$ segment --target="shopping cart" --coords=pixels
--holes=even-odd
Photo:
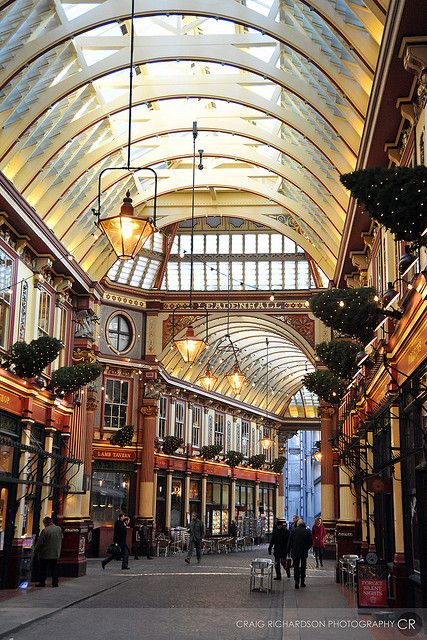
[[[273,587],[273,561],[270,559],[257,558],[251,562],[250,585],[250,591],[256,590],[270,592]]]

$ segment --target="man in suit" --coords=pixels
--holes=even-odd
[[[301,519],[299,519],[295,528],[291,530],[288,547],[288,551],[293,559],[294,571],[295,588],[299,589],[300,584],[303,589],[306,585],[305,583],[306,573],[306,567],[308,552],[312,545],[312,538],[311,531],[306,528],[305,522]]]
[[[126,542],[128,526],[127,528],[126,523],[126,517],[124,513],[120,513],[116,521],[114,526],[113,543],[117,544],[120,548],[121,552],[122,564],[122,570],[126,570],[130,569],[128,565],[129,553],[129,549]],[[102,568],[105,569],[105,566],[110,562],[117,557],[114,555],[110,555],[102,561]]]
[[[63,537],[62,528],[54,524],[53,519],[47,516],[43,519],[44,527],[39,536],[34,548],[34,555],[38,557],[40,564],[40,580],[36,587],[45,587],[45,585],[48,570],[49,568],[52,579],[52,587],[58,587],[58,570],[57,566],[61,551]]]

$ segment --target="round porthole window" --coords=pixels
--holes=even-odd
[[[128,318],[121,314],[117,314],[109,321],[108,328],[108,341],[113,350],[119,352],[123,352],[129,349],[132,341],[132,331],[131,324]]]

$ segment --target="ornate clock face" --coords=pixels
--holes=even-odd
[[[366,563],[370,565],[374,565],[377,564],[378,560],[378,558],[377,554],[373,552],[369,552],[366,556],[365,559]]]

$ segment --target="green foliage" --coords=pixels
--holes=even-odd
[[[82,387],[98,378],[102,371],[102,367],[95,363],[82,363],[80,364],[67,367],[62,367],[53,372],[51,383],[53,388],[57,391],[63,391],[66,393],[76,392]]]
[[[224,460],[231,467],[233,468],[237,466],[243,462],[244,456],[242,452],[231,450],[226,453]]]
[[[329,342],[322,342],[316,346],[316,352],[320,359],[327,365],[330,370],[343,380],[350,380],[355,372],[357,368],[355,361],[356,355],[360,350],[363,350],[363,345],[360,343],[351,342],[343,340],[334,340]]]
[[[284,456],[278,456],[271,464],[271,469],[276,473],[282,473],[284,466],[286,462],[286,457]]]
[[[376,167],[352,172],[341,176],[341,182],[364,207],[366,211],[372,218],[395,234],[396,239],[415,242],[420,240],[422,233],[426,227],[427,211],[427,167],[419,165],[413,168],[403,167],[386,168]]]
[[[110,437],[111,444],[123,447],[123,446],[127,446],[131,445],[134,433],[134,425],[125,425]]]
[[[376,292],[374,288],[363,287],[351,289],[332,289],[313,295],[310,299],[310,307],[316,317],[320,319],[328,326],[345,335],[359,339],[364,345],[371,340],[373,331],[377,323],[379,309],[377,303],[374,299]]]
[[[7,367],[13,367],[16,374],[23,378],[31,378],[40,374],[50,363],[54,361],[64,346],[62,342],[56,338],[46,336],[31,341],[29,344],[25,342],[17,342],[13,344],[9,355],[4,364]]]
[[[344,394],[346,389],[337,376],[328,370],[319,370],[314,372],[308,373],[304,376],[302,381],[304,386],[310,391],[316,394],[322,401],[337,405]]]
[[[163,452],[168,455],[171,455],[176,452],[177,449],[184,444],[184,440],[175,436],[169,435],[164,437],[163,446]]]
[[[263,467],[266,461],[266,455],[264,454],[260,454],[249,457],[248,463],[249,465],[250,466],[255,469],[259,469]]]
[[[205,460],[210,460],[214,458],[220,454],[223,448],[219,445],[206,445],[201,448],[201,457]]]

